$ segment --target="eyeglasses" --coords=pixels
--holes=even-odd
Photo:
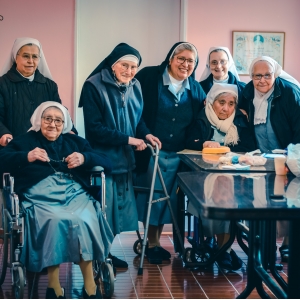
[[[54,124],[58,127],[60,127],[64,122],[63,120],[59,119],[54,119],[51,117],[42,117],[43,120],[44,118],[44,123],[47,124],[52,124],[53,120],[54,122]]]
[[[267,80],[271,79],[273,72],[272,73],[268,73],[263,75],[261,74],[252,74],[252,78],[255,80],[261,80],[263,76],[265,80]]]
[[[220,64],[223,66],[227,64],[228,61],[227,60],[223,60],[217,61],[218,60],[214,60],[210,62],[210,65],[216,66]]]
[[[40,58],[40,56],[33,54],[34,55],[24,54],[23,55],[17,54],[17,55],[22,57],[22,59],[27,61],[31,59],[34,61],[38,61]]]
[[[191,59],[188,59],[184,57],[181,57],[177,56],[177,62],[181,64],[185,63],[186,61],[188,65],[193,65],[195,64],[195,60]]]
[[[126,70],[130,69],[130,71],[134,73],[137,72],[138,68],[138,66],[130,66],[129,64],[125,63],[120,63],[122,71],[128,71]]]

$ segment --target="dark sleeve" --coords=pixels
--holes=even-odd
[[[248,152],[252,151],[256,149],[256,145],[255,138],[253,135],[252,131],[250,129],[249,123],[246,116],[244,115],[240,115],[243,113],[239,113],[239,120],[241,120],[237,122],[240,124],[235,124],[238,128],[239,140],[237,145],[231,146],[230,147],[231,151],[234,152]]]
[[[290,121],[292,132],[292,139],[291,143],[295,144],[300,143],[300,126],[299,122],[300,118],[300,89],[296,88],[291,90],[291,95],[287,98],[290,99],[290,103],[288,109],[290,113],[289,119]]]
[[[81,152],[84,157],[84,164],[82,165],[85,169],[89,170],[96,166],[100,166],[104,168],[105,169],[105,173],[111,173],[112,169],[112,164],[110,159],[105,155],[101,153],[99,153],[92,149],[90,145],[87,140],[80,138],[82,146],[81,147]]]
[[[141,118],[138,124],[137,123],[136,133],[136,137],[141,139],[145,139],[146,135],[151,134],[150,130],[147,127],[145,122],[144,121],[143,117],[141,117]]]
[[[13,139],[7,146],[2,148],[0,152],[0,160],[1,162],[0,167],[0,171],[1,177],[3,173],[14,173],[21,170],[25,167],[29,165],[28,156],[29,149],[27,149],[26,144],[26,140],[22,135],[22,138],[16,137],[18,138]]]
[[[195,120],[192,125],[188,128],[185,148],[188,149],[193,150],[197,150],[202,151],[203,147],[203,142],[204,144],[205,140],[203,136],[203,123],[199,120]]]
[[[85,82],[82,91],[81,98],[83,110],[85,127],[86,134],[86,138],[91,142],[91,140],[95,142],[94,144],[116,146],[127,145],[128,143],[129,136],[116,129],[110,129],[104,125],[105,113],[105,107],[101,103],[100,95],[94,86],[90,82]]]
[[[5,101],[2,89],[3,89],[3,86],[4,82],[3,78],[0,78],[0,137],[5,134],[11,134],[11,133],[8,129],[4,124],[5,119],[7,111],[6,113],[6,110]]]

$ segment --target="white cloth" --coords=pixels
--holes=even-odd
[[[254,125],[266,123],[268,108],[268,99],[273,92],[274,90],[274,85],[271,90],[266,93],[262,93],[258,91],[255,88],[255,93],[253,103],[255,108],[254,119]],[[283,71],[281,66],[273,59],[271,57],[265,56],[260,56],[253,60],[250,66],[249,70],[250,78],[252,78],[253,70],[255,64],[260,61],[265,61],[269,63],[271,65],[273,74],[274,73],[275,78],[279,77],[288,81],[296,85],[300,88],[300,83],[294,78],[290,75],[284,71]]]
[[[169,74],[169,77],[172,84],[174,88],[176,95],[181,88],[184,80],[178,81],[180,80],[177,80]]]
[[[235,115],[235,109],[230,117],[224,120],[219,119],[214,111],[212,106],[217,96],[221,93],[230,93],[235,96],[238,102],[238,93],[236,85],[228,84],[223,84],[216,83],[212,87],[207,95],[206,99],[207,103],[205,107],[205,113],[209,121],[214,127],[223,132],[226,133],[224,143],[226,145],[234,144],[233,145],[237,144],[239,138],[238,134],[237,129],[233,122]]]
[[[228,48],[226,47],[211,47],[209,50],[208,55],[206,61],[206,65],[204,70],[200,78],[200,82],[208,78],[208,77],[211,73],[210,66],[209,58],[212,51],[219,49],[225,51],[228,57],[228,61],[227,65],[228,67],[228,71],[229,71],[235,76],[238,81],[240,81],[240,80],[234,61],[230,52]]]
[[[16,56],[21,47],[22,47],[27,44],[31,44],[30,43],[35,45],[39,47],[40,53],[40,59],[37,67],[41,74],[47,78],[53,80],[53,79],[46,61],[42,48],[42,46],[38,40],[32,38],[26,37],[22,37],[24,38],[17,38],[14,42],[10,55],[4,64],[0,72],[0,76],[2,76],[8,72],[14,63],[16,59]]]
[[[139,64],[139,60],[136,56],[132,55],[126,55],[122,57],[117,60],[112,66],[113,66],[118,62],[122,60],[125,60],[133,62],[137,64],[138,66]]]
[[[64,116],[63,130],[62,133],[64,134],[70,132],[73,126],[71,118],[68,111],[64,106],[57,102],[51,101],[46,101],[48,102],[44,102],[37,107],[34,112],[30,120],[32,125],[32,126],[28,131],[32,130],[36,131],[36,132],[40,130],[41,126],[41,119],[44,111],[49,107],[54,106],[59,108],[62,112]]]

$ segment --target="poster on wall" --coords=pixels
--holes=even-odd
[[[239,75],[249,75],[249,68],[251,63],[256,57],[264,55],[269,56],[279,63],[283,68],[284,58],[284,50],[285,32],[261,32],[239,31],[233,31],[233,58]]]

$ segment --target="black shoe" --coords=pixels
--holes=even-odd
[[[109,252],[108,259],[109,257],[112,261],[113,266],[116,268],[128,268],[128,264],[127,262],[120,259],[115,256],[112,256]]]
[[[83,285],[82,291],[82,295],[83,299],[101,299],[103,298],[102,295],[97,286],[96,285],[96,289],[95,294],[91,295],[88,295]]]
[[[233,269],[232,263],[232,259],[230,254],[228,252],[224,252],[218,260],[217,260],[219,267],[224,269],[231,270]]]
[[[284,262],[288,262],[289,254],[289,250],[288,245],[282,245],[279,249],[281,256],[281,261]]]
[[[54,289],[52,288],[47,287],[45,299],[66,299],[65,294],[64,288],[62,288],[63,294],[62,296],[58,296],[57,298],[57,296]]]
[[[156,246],[152,248],[148,248],[147,253],[147,258],[150,264],[161,264],[162,262],[162,257],[161,252],[158,246]]]
[[[170,252],[165,249],[164,248],[160,246],[159,249],[161,253],[162,260],[168,260],[172,257],[171,256]]]
[[[206,237],[205,241],[204,242],[213,252],[217,250],[218,249],[217,242],[215,238],[216,237]]]
[[[232,261],[232,270],[236,270],[240,269],[243,265],[243,261],[237,256],[236,252],[232,249],[231,248],[230,254]]]

